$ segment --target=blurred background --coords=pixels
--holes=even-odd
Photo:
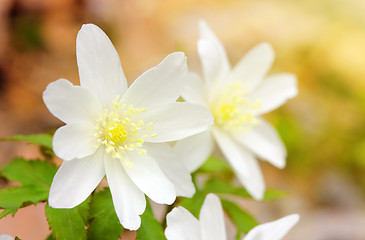
[[[195,0],[173,1],[154,0],[0,0],[0,137],[21,134],[49,132],[63,124],[49,113],[42,101],[42,93],[48,84],[59,78],[65,78],[79,85],[75,51],[76,35],[83,23],[95,23],[107,33],[119,53],[124,71],[130,83],[144,71],[159,63],[165,56],[174,51],[185,51],[190,69],[200,73],[200,63],[196,49],[198,34],[197,21],[204,18],[227,49],[228,56],[233,66],[252,47],[263,41],[271,42],[277,55],[271,73],[290,72],[298,75],[300,95],[266,117],[279,131],[288,149],[287,166],[283,171],[261,161],[267,186],[288,192],[288,197],[272,202],[245,201],[240,203],[261,222],[267,222],[294,212],[300,213],[302,219],[284,239],[339,240],[365,240],[365,170],[365,0],[259,0]],[[0,221],[0,234],[5,233],[24,239],[44,239],[49,233],[42,204],[21,209],[14,217],[8,216]],[[0,142],[0,166],[10,161],[14,156],[37,157],[37,147],[15,142]]]

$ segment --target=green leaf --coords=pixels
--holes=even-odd
[[[55,239],[52,234],[52,233],[45,239],[48,240],[55,240]]]
[[[87,231],[88,240],[96,240],[100,239],[109,240],[116,240],[120,238],[123,228],[115,212],[114,206],[112,200],[111,193],[109,188],[103,188],[105,189],[94,194],[90,204],[89,218],[91,221]]]
[[[57,166],[48,162],[39,160],[30,160],[28,161],[23,158],[14,158],[13,161],[7,164],[0,170],[0,174],[12,181],[19,182],[25,185],[35,185],[43,187],[48,190],[52,182],[54,176],[57,171]]]
[[[0,215],[0,219],[10,213],[14,215],[19,208],[27,206],[31,204],[35,204],[38,202],[47,200],[51,183],[54,176],[57,170],[56,166],[48,162],[37,160],[33,160],[27,161],[22,158],[15,158],[13,161],[7,164],[0,170],[0,174],[10,180],[22,183],[24,186],[19,186],[1,189],[0,192],[0,208],[5,209]]]
[[[210,156],[205,163],[197,170],[205,172],[224,171],[231,170],[231,169],[228,163],[224,160],[215,156]]]
[[[264,200],[265,200],[269,201],[283,198],[287,196],[287,193],[279,190],[273,189],[267,189],[265,192],[264,196]]]
[[[237,228],[237,239],[240,239],[239,238],[242,233],[246,233],[258,224],[258,223],[254,218],[254,217],[242,209],[236,204],[235,203],[228,200],[222,199],[221,198],[222,205],[224,209],[231,219],[235,224]]]
[[[48,190],[36,185],[29,185],[25,186],[19,186],[8,188],[0,189],[0,208],[5,209],[0,215],[0,219],[10,213],[14,215],[19,208],[27,206],[31,204],[35,204],[41,201],[45,201],[48,197]]]
[[[52,136],[48,134],[36,134],[34,135],[18,135],[2,138],[0,138],[0,141],[24,141],[30,143],[39,145],[52,149]]]
[[[187,209],[192,214],[197,218],[199,218],[199,213],[205,199],[206,195],[205,193],[200,191],[196,191],[196,192],[192,198],[183,198],[180,204],[181,204],[181,206]]]
[[[222,180],[218,178],[211,178],[205,183],[204,188],[203,190],[208,193],[210,192],[218,194],[229,194],[242,197],[251,198],[250,194],[249,194],[245,188],[237,186],[235,186],[228,182]],[[263,200],[269,201],[279,199],[284,197],[288,195],[284,192],[279,190],[271,189],[267,189],[265,192]]]
[[[147,203],[146,209],[142,216],[141,217],[141,226],[138,230],[137,235],[137,239],[142,240],[162,240],[166,239],[161,225],[154,216],[152,209],[147,199],[146,200],[146,205]]]
[[[235,186],[230,183],[227,182],[217,178],[212,178],[207,181],[204,186],[204,191],[208,193],[210,192],[218,194],[231,194],[236,196],[245,197],[251,197],[247,191],[242,187]]]
[[[74,208],[70,209],[57,209],[50,207],[47,203],[46,208],[46,214],[49,225],[52,230],[52,234],[55,239],[60,240],[65,240],[74,239],[81,240],[86,239],[86,230],[85,226],[87,225],[90,197],[82,203]]]

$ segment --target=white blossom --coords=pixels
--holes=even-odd
[[[199,220],[194,217],[190,212],[181,206],[173,209],[167,216],[167,226],[165,233],[167,240],[227,240],[222,206],[218,197],[213,194],[208,194],[200,211]],[[292,214],[272,222],[259,225],[250,230],[242,240],[281,240],[287,233],[299,220],[299,214]]]
[[[65,79],[60,79],[48,85],[43,94],[44,101],[51,113],[67,124],[56,131],[53,140],[54,153],[64,161],[53,180],[49,197],[49,206],[56,208],[72,208],[84,201],[96,187],[106,174],[115,209],[121,223],[126,229],[137,230],[141,224],[140,216],[145,210],[145,194],[155,202],[163,204],[172,204],[177,195],[191,197],[195,191],[189,172],[179,160],[171,147],[166,142],[178,140],[206,130],[213,122],[213,117],[207,108],[189,103],[176,103],[185,83],[187,71],[186,56],[182,53],[173,53],[168,56],[157,66],[145,72],[128,88],[118,55],[109,39],[101,29],[91,24],[85,24],[79,31],[76,42],[77,61],[79,70],[80,86],[75,86]]]
[[[286,161],[286,149],[275,129],[260,116],[269,112],[282,105],[288,99],[297,95],[296,76],[287,73],[277,74],[265,77],[274,59],[274,51],[268,43],[261,43],[249,51],[237,64],[233,69],[230,65],[224,47],[205,22],[200,21],[200,38],[197,45],[201,61],[204,81],[196,73],[189,73],[187,86],[182,95],[186,101],[209,107],[215,119],[214,125],[204,132],[177,142],[175,146],[176,151],[184,155],[184,163],[190,171],[195,171],[207,158],[211,154],[216,142],[225,156],[242,184],[255,199],[262,199],[265,188],[263,177],[256,158],[258,157],[269,162],[279,168],[284,168]]]

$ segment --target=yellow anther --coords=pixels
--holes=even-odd
[[[247,97],[247,89],[243,84],[239,82],[234,82],[236,83],[227,84],[220,93],[216,99],[210,104],[210,108],[215,119],[215,123],[226,130],[236,132],[243,130],[247,130],[251,128],[255,123],[256,125],[258,121],[254,115],[252,110],[257,110],[262,106],[259,100],[252,102]]]
[[[145,134],[151,131],[152,122],[145,124],[143,120],[139,119],[139,113],[140,113],[146,110],[142,108],[134,108],[132,104],[128,106],[121,101],[118,95],[112,103],[110,108],[106,108],[103,113],[98,115],[96,122],[94,135],[99,145],[97,146],[104,145],[106,153],[110,153],[113,158],[124,159],[125,153],[127,151],[136,151],[140,154],[146,154],[146,150],[142,148],[144,143],[144,139],[152,136]],[[133,167],[132,163],[128,161],[124,161],[124,164],[128,167]],[[158,135],[154,134],[152,135],[156,136]]]

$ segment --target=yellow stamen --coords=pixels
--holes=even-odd
[[[223,89],[220,93],[217,98],[214,99],[210,105],[210,108],[215,119],[215,123],[219,126],[228,131],[235,132],[239,132],[243,130],[249,130],[253,126],[257,124],[258,120],[253,113],[253,111],[258,109],[262,106],[259,100],[254,101],[250,101],[247,97],[247,89],[243,84],[239,82],[234,83],[226,84]]]
[[[128,106],[121,101],[119,95],[112,103],[110,108],[106,108],[102,114],[99,114],[99,118],[96,120],[95,131],[94,135],[99,143],[97,147],[103,144],[106,152],[111,154],[113,158],[119,159],[123,159],[125,166],[132,168],[133,164],[124,158],[126,151],[136,151],[140,154],[145,154],[148,152],[143,148],[144,139],[158,136],[155,134],[146,134],[151,131],[152,122],[146,123],[142,120],[138,118],[140,113],[146,110],[143,108],[134,108],[132,104]]]

